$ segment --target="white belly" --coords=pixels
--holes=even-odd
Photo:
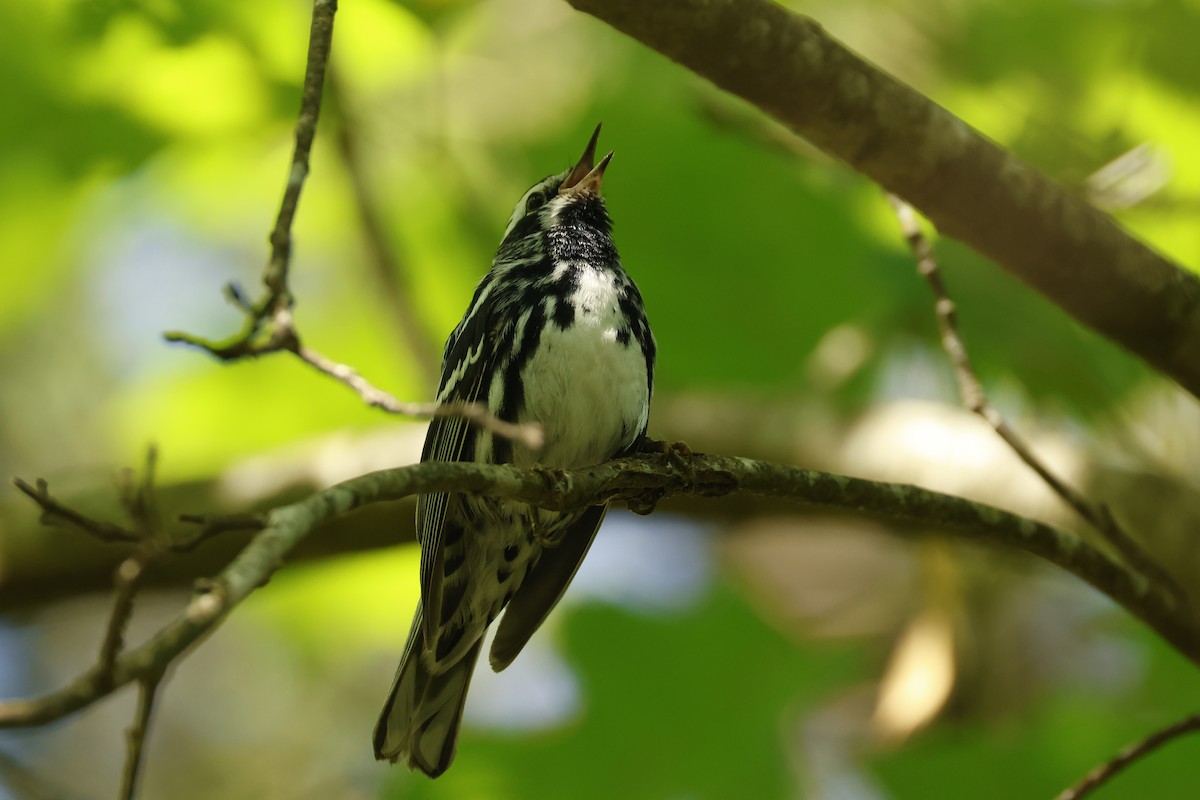
[[[537,421],[544,426],[545,446],[539,453],[514,453],[518,464],[539,463],[550,468],[571,468],[599,464],[630,445],[646,423],[648,396],[646,359],[639,345],[632,337],[623,344],[617,338],[622,319],[618,310],[617,295],[609,275],[586,271],[574,298],[576,308],[575,323],[563,331],[551,322],[544,329],[539,347],[524,368],[525,406],[521,421]]]

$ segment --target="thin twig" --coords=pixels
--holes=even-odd
[[[170,544],[171,551],[178,553],[190,552],[203,542],[222,533],[236,531],[259,531],[267,524],[263,514],[243,513],[244,514],[214,515],[180,514],[177,518],[181,522],[200,526],[189,534],[181,537],[175,537]]]
[[[990,403],[972,366],[959,330],[955,304],[948,293],[930,244],[921,231],[912,207],[901,198],[889,193],[887,197],[894,209],[907,242],[917,262],[918,272],[927,282],[935,297],[935,309],[942,345],[951,362],[962,402],[969,410],[984,419],[1023,462],[1029,467],[1065,502],[1102,535],[1134,569],[1165,587],[1182,607],[1188,607],[1187,595],[1177,581],[1150,557],[1117,522],[1105,504],[1093,504],[1078,491],[1057,476],[1040,461],[1025,442]]]
[[[162,538],[154,483],[158,456],[157,447],[153,444],[148,447],[144,467],[139,480],[132,470],[127,471],[121,494],[122,503],[140,540],[138,548],[116,568],[114,575],[114,596],[113,605],[100,650],[98,661],[102,675],[110,681],[116,660],[124,646],[124,634],[133,612],[135,599],[147,567],[161,552],[158,541]]]
[[[32,499],[42,510],[41,522],[49,526],[70,528],[82,532],[106,542],[136,542],[142,538],[136,533],[116,524],[93,519],[60,503],[49,494],[48,485],[44,479],[37,479],[35,487],[20,478],[14,478],[13,483],[18,489]]]
[[[262,277],[267,292],[253,303],[235,283],[226,287],[226,297],[247,315],[241,332],[220,343],[177,330],[164,333],[164,339],[202,349],[222,361],[232,361],[286,351],[353,389],[370,405],[398,415],[420,418],[458,416],[497,435],[517,441],[534,450],[540,449],[543,441],[540,425],[517,425],[497,418],[479,404],[404,403],[372,385],[350,367],[340,364],[303,345],[292,314],[293,301],[288,282],[292,251],[291,229],[306,176],[326,79],[336,4],[336,0],[316,0],[314,4],[304,88],[295,133],[295,146],[283,199],[270,237],[271,253]],[[369,199],[354,145],[343,124],[340,143],[377,270],[395,280],[398,275],[379,220]],[[414,348],[425,349],[425,340],[413,334]],[[416,329],[411,307],[406,307],[404,317],[412,317],[412,331]],[[433,370],[423,361],[422,370],[431,376]],[[391,295],[402,296],[397,286]]]
[[[145,542],[118,566],[114,575],[115,598],[101,646],[98,662],[104,680],[111,681],[117,658],[124,646],[124,633],[133,611],[134,601],[147,567],[160,552],[153,542]]]
[[[139,480],[132,468],[126,470],[120,493],[121,502],[140,539],[149,539],[161,529],[155,494],[155,478],[158,456],[156,444],[148,445],[144,466]]]
[[[132,800],[136,797],[143,756],[145,741],[148,735],[151,718],[158,690],[163,678],[163,672],[150,674],[138,681],[139,689],[137,714],[133,725],[127,730],[127,751],[119,799],[124,800]]]
[[[370,383],[350,366],[335,362],[301,345],[295,352],[300,359],[322,373],[335,379],[354,390],[366,404],[392,414],[414,417],[446,417],[459,416],[484,429],[522,444],[532,450],[540,450],[544,443],[544,434],[541,426],[535,423],[518,424],[505,421],[491,414],[482,403],[414,403],[401,401]]]
[[[47,482],[39,478],[36,489],[20,479],[13,480],[18,488],[37,502],[43,511],[43,523],[66,523],[74,528],[107,541],[139,542],[134,552],[120,564],[114,574],[114,600],[93,672],[98,690],[106,694],[118,685],[117,666],[124,649],[124,637],[146,569],[166,548],[158,515],[154,480],[158,449],[152,445],[148,449],[144,468],[140,477],[128,469],[119,491],[121,502],[131,522],[133,530],[95,520],[55,501],[49,494]],[[135,797],[143,746],[156,693],[162,673],[161,669],[139,677],[139,700],[137,717],[128,733],[128,747],[120,798],[131,800]]]
[[[174,330],[163,335],[167,341],[184,343],[204,350],[224,361],[258,356],[284,349],[293,349],[298,341],[291,312],[293,303],[288,281],[292,249],[291,229],[305,181],[309,173],[310,156],[320,110],[337,6],[336,0],[314,0],[303,91],[294,135],[295,145],[283,196],[274,226],[269,235],[270,256],[262,277],[266,292],[259,300],[250,303],[241,290],[232,284],[226,289],[227,297],[247,314],[242,331],[222,342],[215,342]]]
[[[225,532],[243,530],[260,530],[265,524],[264,517],[259,514],[205,515],[181,514],[178,521],[201,526],[199,530],[183,533],[166,534],[155,528],[135,532],[123,526],[90,517],[56,500],[49,494],[47,482],[43,479],[36,480],[36,488],[20,478],[14,478],[13,483],[19,490],[34,500],[43,511],[41,522],[49,526],[70,528],[110,543],[146,543],[148,539],[154,539],[152,550],[186,554],[208,539]],[[119,586],[123,575],[129,576],[129,580],[136,580],[134,567],[123,564],[118,568],[116,580]],[[150,559],[136,553],[129,558],[142,558],[146,567]]]
[[[292,303],[288,281],[292,243],[291,230],[304,182],[309,172],[309,159],[316,132],[332,38],[334,19],[337,8],[337,0],[314,0],[303,90],[295,132],[295,148],[284,195],[274,227],[269,238],[272,247],[270,261],[262,280],[274,297],[284,299],[289,309]]]
[[[1084,776],[1081,780],[1058,795],[1055,800],[1080,800],[1091,793],[1131,764],[1168,742],[1184,734],[1200,729],[1200,714],[1194,714],[1154,733],[1142,740],[1128,746],[1110,760],[1100,765]]]

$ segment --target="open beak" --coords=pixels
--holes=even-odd
[[[595,163],[595,152],[601,125],[598,124],[589,141],[583,154],[561,185],[558,194],[570,194],[599,193],[603,176],[606,168],[613,155],[611,151],[601,159],[599,163]]]

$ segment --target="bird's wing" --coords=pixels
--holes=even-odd
[[[470,310],[448,340],[443,357],[443,369],[437,402],[485,402],[490,386],[489,378],[494,372],[497,336],[489,335],[488,293],[484,292],[486,281],[477,292]],[[423,609],[422,623],[426,642],[434,641],[441,617],[444,552],[443,542],[450,494],[442,492],[418,496],[415,531],[421,546],[420,580]],[[433,418],[428,429],[421,460],[453,462],[474,459],[478,429],[461,416]]]
[[[513,661],[561,598],[586,555],[607,510],[607,504],[589,507],[564,533],[561,541],[556,547],[545,549],[508,604],[500,623],[489,656],[490,664],[495,671],[500,672]]]

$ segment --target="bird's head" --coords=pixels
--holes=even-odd
[[[597,125],[581,157],[572,168],[543,179],[529,189],[516,204],[505,231],[504,243],[525,239],[531,235],[551,230],[561,221],[580,222],[604,229],[606,234],[610,225],[601,192],[602,178],[613,155],[611,151],[596,163],[595,158],[596,146],[601,127]]]

